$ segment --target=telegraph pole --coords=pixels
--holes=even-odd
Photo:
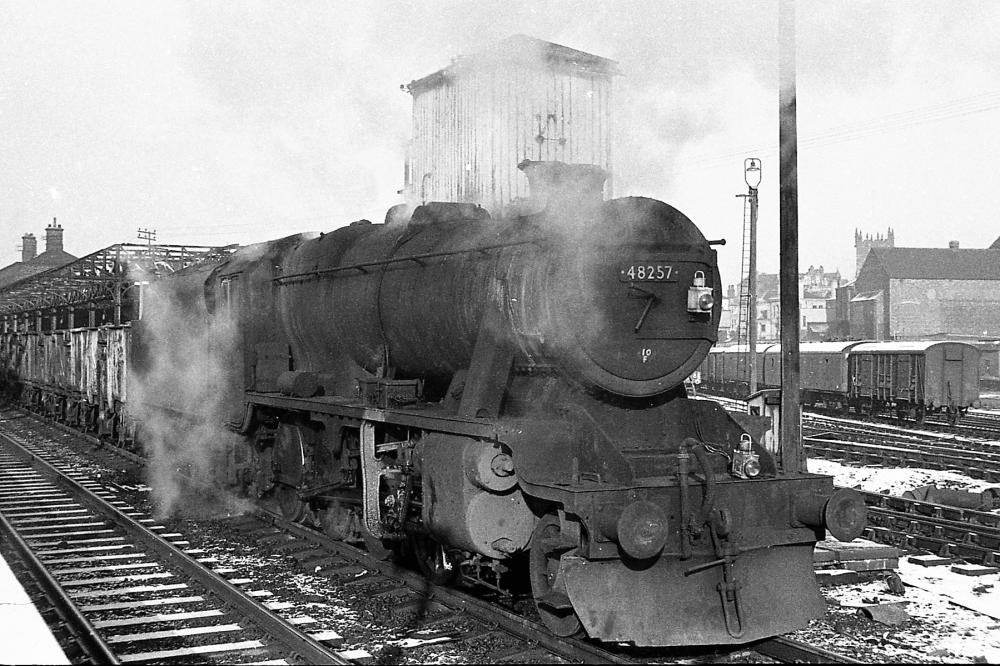
[[[138,231],[138,236],[140,240],[147,240],[147,249],[151,251],[151,243],[156,240],[156,230],[143,229],[141,227]]]
[[[780,253],[781,365],[781,403],[780,444],[782,467],[787,472],[798,472],[806,467],[801,443],[800,378],[799,351],[798,246],[797,155],[796,86],[795,55],[795,0],[780,0],[778,9],[779,73],[780,226]]]
[[[749,243],[747,317],[748,327],[749,367],[749,378],[748,395],[752,395],[757,392],[758,374],[756,362],[756,346],[757,340],[756,317],[757,270],[756,265],[757,243],[758,186],[761,180],[761,161],[756,158],[747,158],[744,163],[745,169],[745,180],[749,189],[747,196],[750,208],[750,234]]]

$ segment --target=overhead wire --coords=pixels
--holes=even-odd
[[[799,138],[799,148],[815,148],[852,141],[878,134],[905,129],[927,123],[937,122],[984,112],[1000,108],[1000,90],[985,93],[939,104],[902,111],[867,120],[835,126],[818,133]],[[708,154],[685,159],[675,172],[701,171],[728,164],[732,159],[752,154],[759,156],[777,156],[777,146],[764,147],[758,144],[731,150],[724,153]]]

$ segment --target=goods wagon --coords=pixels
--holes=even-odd
[[[949,341],[915,341],[911,342],[887,342],[858,344],[849,353],[848,382],[848,401],[855,410],[865,414],[893,410],[901,418],[905,416],[921,421],[927,413],[945,413],[952,424],[979,399],[979,350],[971,344]]]
[[[748,353],[748,344],[715,347],[711,349],[701,367],[701,383],[707,387],[722,391],[734,395],[745,395],[749,382]],[[771,343],[758,343],[756,347],[757,353],[757,373],[759,387],[764,388],[764,378],[766,371],[765,355],[769,349],[777,346]]]
[[[0,334],[0,342],[7,392],[17,392],[23,404],[60,421],[104,435],[124,435],[124,407],[127,401],[126,375],[130,342],[130,327],[125,325],[25,333],[11,332]]]
[[[921,422],[927,413],[945,413],[952,424],[979,400],[979,349],[967,343],[946,341],[874,342],[840,342],[801,343],[799,351],[801,400],[806,405],[867,414],[894,411],[899,418],[910,418]],[[703,366],[702,382],[707,388],[724,391],[742,398],[746,395],[746,346],[712,348]],[[758,388],[781,388],[781,347],[777,344],[758,346]]]

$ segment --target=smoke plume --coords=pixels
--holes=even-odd
[[[196,486],[217,486],[225,482],[230,453],[240,442],[240,437],[223,426],[225,418],[224,399],[232,383],[231,373],[241,365],[230,362],[236,329],[226,317],[209,317],[199,294],[179,291],[174,278],[153,284],[143,295],[142,317],[132,333],[137,351],[129,371],[129,415],[139,422],[138,436],[149,460],[146,471],[157,515],[203,513],[206,508],[202,493],[193,492],[184,477],[190,478]]]

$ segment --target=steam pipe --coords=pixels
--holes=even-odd
[[[678,455],[678,474],[680,501],[680,513],[681,525],[680,529],[681,551],[681,559],[689,559],[692,555],[687,524],[687,517],[690,503],[688,485],[688,479],[690,460],[690,454],[688,450],[688,441],[698,442],[692,438],[687,438],[680,443]]]
[[[697,516],[697,524],[699,527],[706,522],[713,507],[716,493],[716,483],[710,465],[708,458],[707,451],[703,444],[692,438],[687,438],[695,443],[690,447],[702,469],[705,479],[706,490],[702,505]]]

